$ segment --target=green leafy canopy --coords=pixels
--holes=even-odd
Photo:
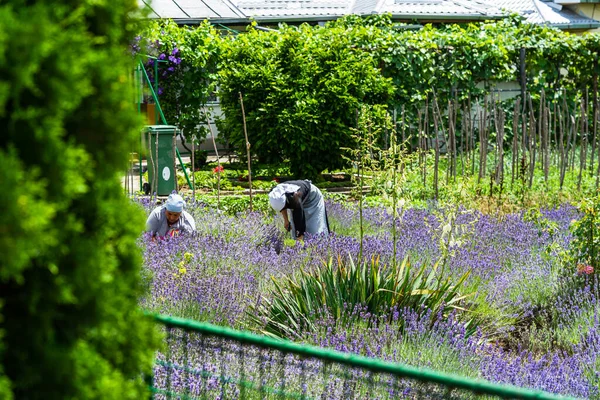
[[[3,130],[0,136],[0,205],[3,211],[0,236],[0,399],[82,399],[103,398],[138,399],[148,395],[140,373],[150,373],[158,342],[153,325],[138,310],[141,257],[135,243],[143,228],[144,214],[124,196],[117,175],[126,165],[128,152],[138,138],[141,121],[135,113],[127,80],[134,67],[126,50],[138,27],[130,17],[139,11],[134,0],[105,2],[61,1],[28,2],[15,0],[0,4],[0,124]]]

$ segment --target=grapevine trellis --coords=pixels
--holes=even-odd
[[[498,185],[522,183],[527,189],[532,187],[536,169],[542,174],[544,182],[548,183],[551,168],[557,168],[560,189],[562,189],[567,172],[575,171],[577,175],[577,190],[581,189],[582,178],[586,173],[595,176],[595,184],[598,188],[600,173],[600,155],[598,139],[598,109],[590,104],[588,93],[583,93],[574,100],[567,101],[567,96],[562,96],[557,99],[548,99],[543,88],[538,94],[526,93],[524,102],[521,96],[508,100],[500,100],[500,92],[492,91],[473,102],[470,98],[460,102],[456,96],[441,107],[435,94],[427,98],[424,105],[415,106],[412,119],[407,118],[408,110],[402,106],[400,119],[395,122],[406,150],[419,153],[418,159],[423,184],[427,183],[427,163],[429,157],[434,157],[434,191],[437,198],[439,179],[440,157],[446,157],[445,183],[458,177],[476,176],[479,183],[489,176],[493,184]]]

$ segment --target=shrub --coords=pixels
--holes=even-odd
[[[208,151],[204,150],[196,150],[194,156],[194,169],[201,168],[206,165],[207,161],[208,153]]]
[[[455,285],[449,279],[438,275],[437,263],[428,273],[426,264],[414,271],[407,258],[402,263],[389,269],[379,263],[379,259],[373,258],[368,262],[358,264],[338,257],[336,263],[331,259],[311,271],[302,270],[297,279],[289,278],[274,281],[274,288],[271,298],[263,297],[257,305],[250,307],[249,319],[260,328],[263,334],[279,337],[297,337],[304,332],[317,330],[314,322],[324,314],[346,323],[348,319],[357,317],[353,312],[357,307],[366,309],[372,315],[379,315],[393,309],[401,310],[407,308],[415,310],[421,316],[428,314],[434,319],[440,316],[446,317],[452,309],[464,310],[460,306],[462,300],[468,297],[459,293],[459,288],[468,276],[468,272],[461,276]]]
[[[250,197],[242,194],[241,196],[222,196],[220,199],[220,209],[228,215],[235,215],[239,213],[245,213],[249,208]],[[268,213],[272,212],[272,208],[270,207],[267,195],[261,194],[253,196],[253,210],[257,212]],[[213,195],[202,195],[197,197],[199,201],[211,207],[216,207],[217,203],[217,198]]]
[[[137,303],[140,293],[140,255],[135,241],[144,227],[143,212],[125,197],[117,177],[127,164],[127,154],[134,146],[142,120],[134,114],[127,77],[134,67],[126,51],[135,25],[129,16],[137,12],[135,0],[99,2],[41,0],[34,2],[10,1],[0,4],[0,165],[0,206],[3,211],[3,221],[0,225],[0,331],[0,398],[33,399],[80,399],[103,398],[138,399],[147,395],[141,375],[151,371],[157,340],[153,326],[138,310]]]
[[[233,186],[232,182],[226,178],[226,174],[222,173],[220,175],[220,180],[218,172],[210,171],[198,171],[194,173],[195,183],[196,189],[204,188],[216,190],[218,188],[221,190],[232,190]],[[183,184],[187,186],[187,181]]]
[[[579,265],[579,269],[578,273],[589,274],[597,270],[600,264],[600,194],[596,194],[596,196],[583,200],[579,208],[582,213],[582,217],[573,223],[572,227],[573,239],[570,245],[570,254],[574,262]]]
[[[246,148],[239,94],[243,94],[248,136],[252,151],[262,163],[274,163],[289,160],[291,173],[299,177],[315,179],[322,170],[342,167],[345,163],[342,157],[341,146],[352,146],[351,127],[355,126],[357,108],[362,104],[385,104],[392,93],[391,80],[382,76],[372,51],[356,51],[356,42],[370,39],[374,28],[348,29],[344,27],[314,28],[307,25],[293,27],[283,26],[276,32],[265,32],[254,29],[222,44],[223,57],[220,66],[219,95],[224,117],[218,124],[219,131],[239,153],[245,155]]]

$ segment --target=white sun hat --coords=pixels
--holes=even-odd
[[[286,193],[294,193],[300,189],[300,187],[296,185],[290,184],[282,183],[273,188],[269,194],[269,202],[271,206],[274,210],[279,212],[285,207],[286,201]]]

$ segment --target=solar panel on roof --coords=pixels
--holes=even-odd
[[[211,6],[215,12],[216,12],[222,17],[238,17],[242,15],[239,11],[232,10],[232,8],[228,5],[223,2],[213,2],[215,3],[211,3]]]
[[[191,18],[206,18],[223,17],[223,16],[216,12],[205,6],[198,6],[196,7],[189,7],[185,8],[186,13],[191,16],[189,17]]]
[[[188,16],[179,8],[175,2],[171,0],[165,1],[157,1],[155,0],[150,3],[151,8],[159,15],[164,18],[187,18]]]
[[[444,3],[443,2],[442,0],[395,0],[396,5],[397,4],[434,4],[432,5]]]

